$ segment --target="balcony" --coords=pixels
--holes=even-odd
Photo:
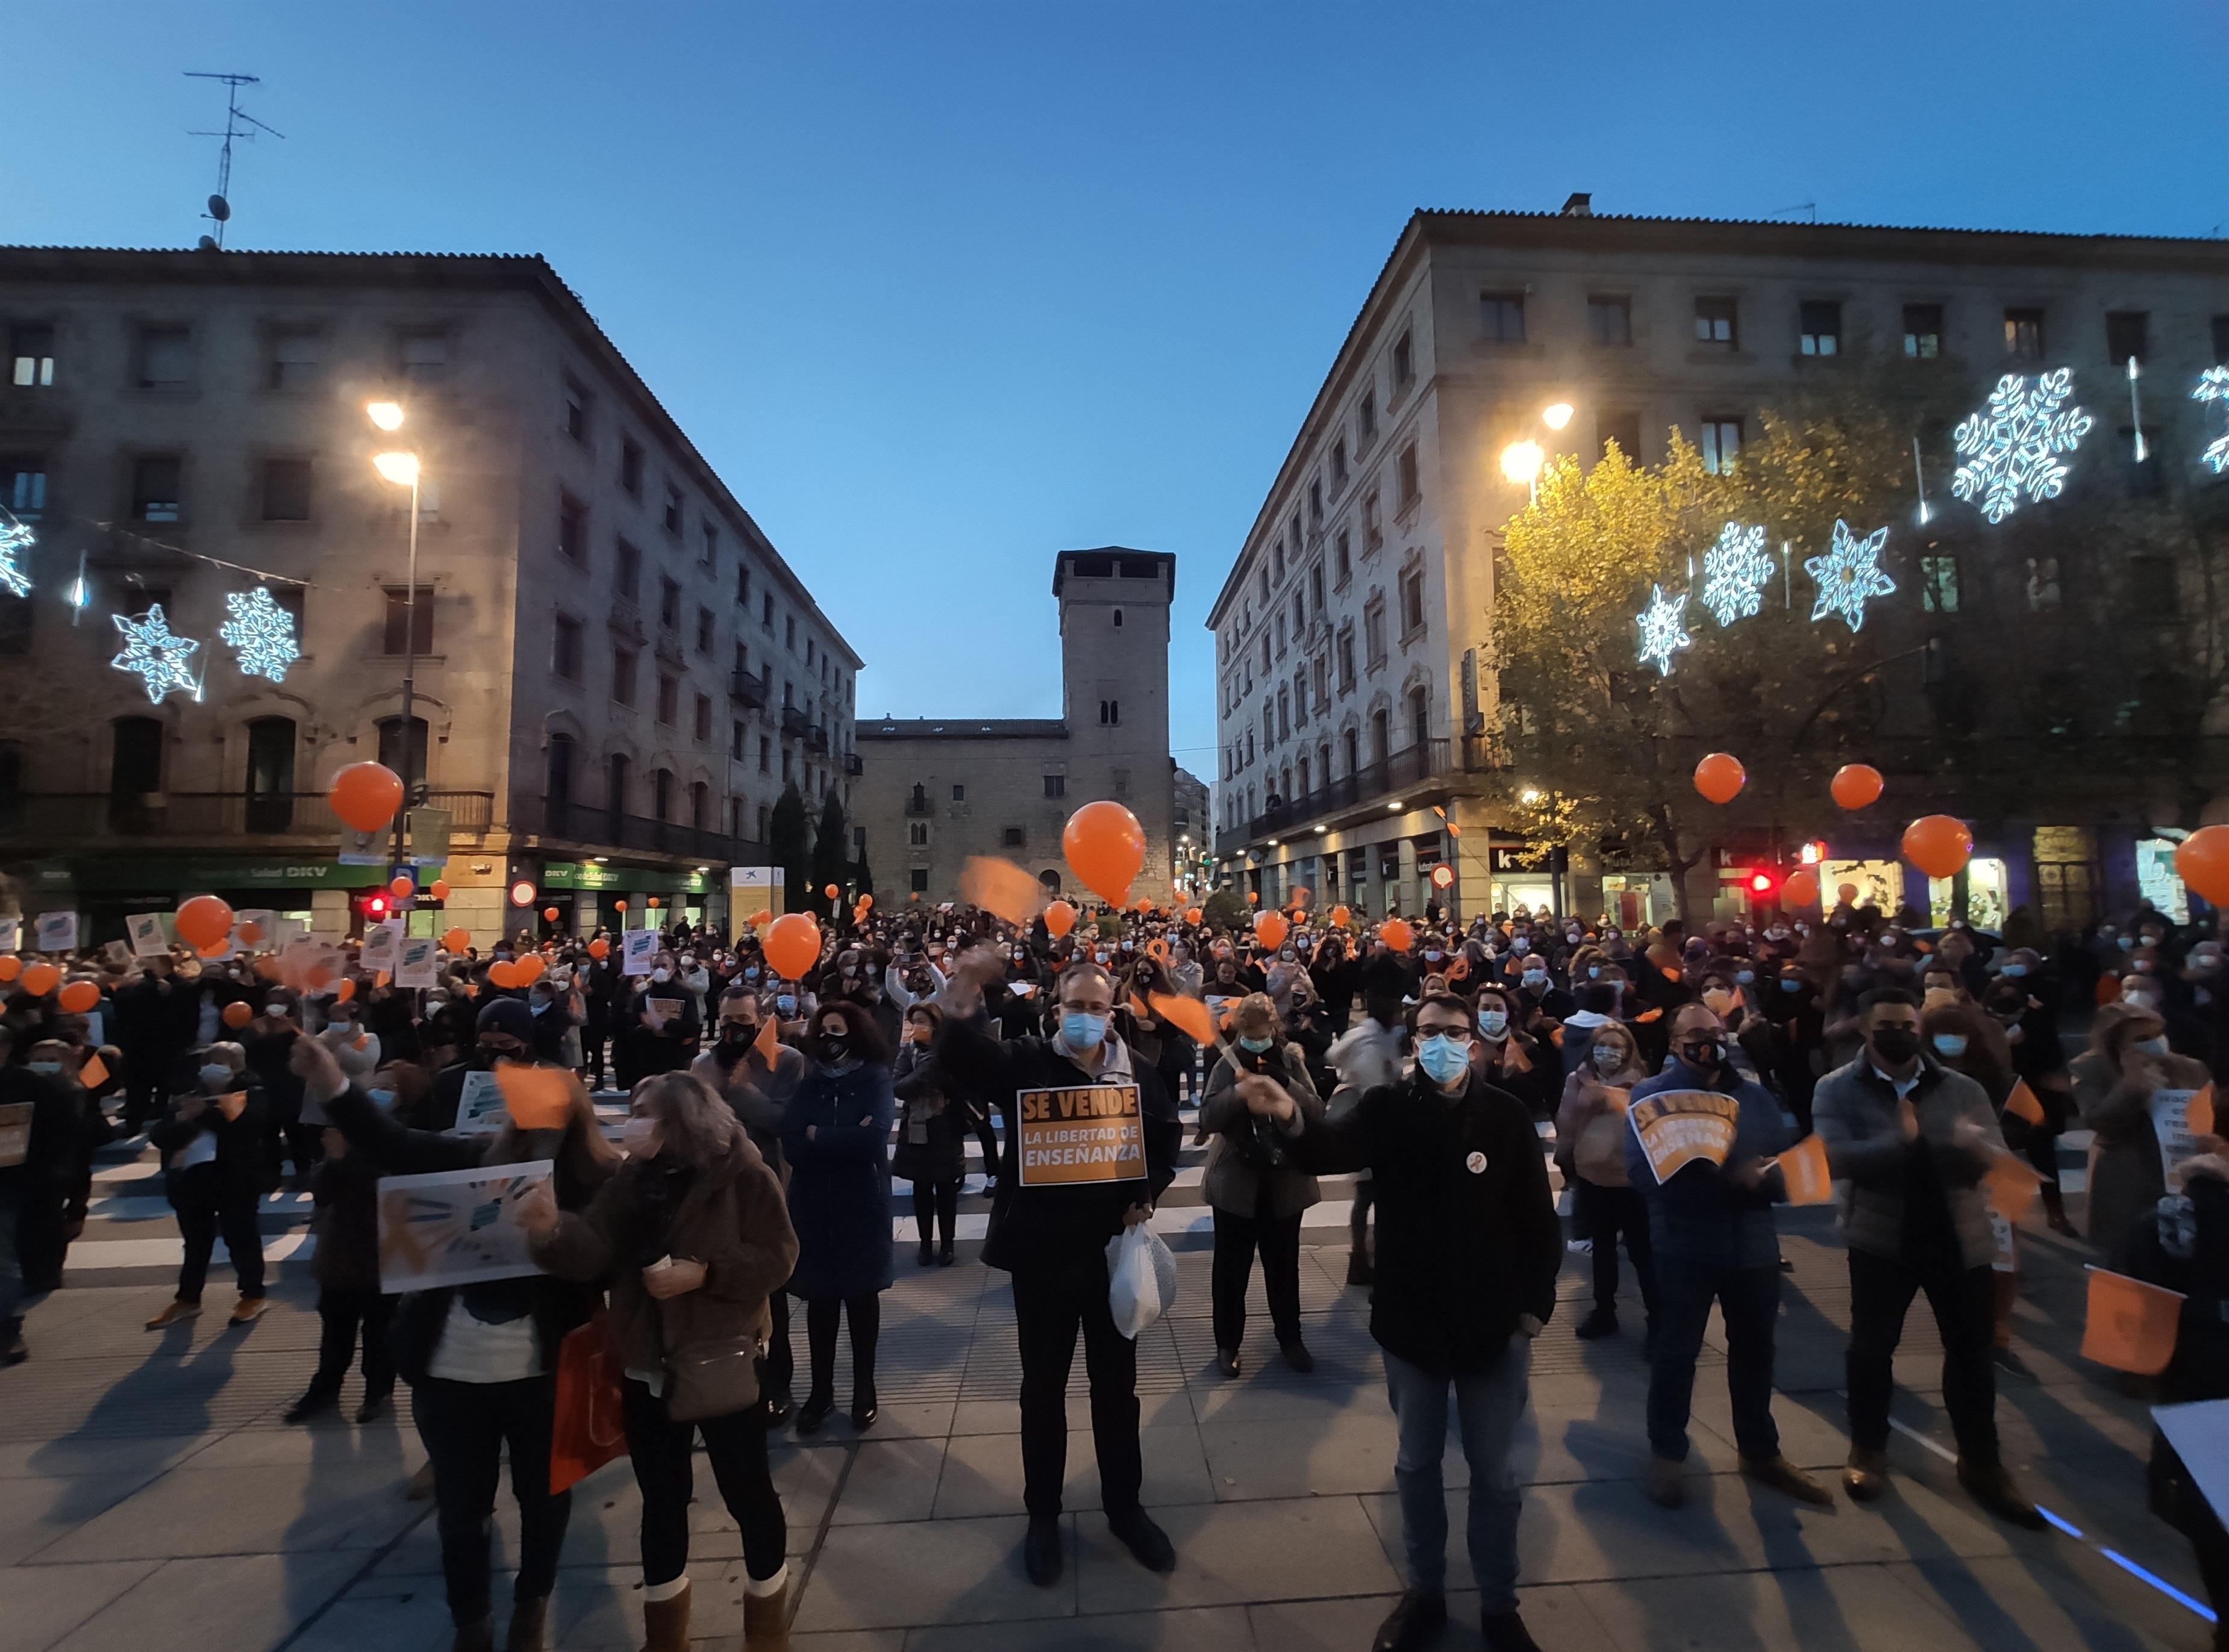
[[[763,709],[768,702],[768,683],[767,676],[742,670],[732,672],[729,693],[731,701],[752,709]]]
[[[1353,772],[1308,794],[1267,810],[1240,828],[1217,833],[1215,848],[1218,855],[1230,855],[1272,836],[1282,836],[1326,816],[1398,797],[1401,792],[1451,773],[1451,742],[1444,738],[1421,741]]]
[[[844,768],[845,775],[855,778],[861,776],[864,772],[863,759],[858,752],[855,751],[845,753]]]
[[[808,731],[806,738],[807,749],[810,752],[825,755],[830,752],[830,737],[825,727],[813,727]]]
[[[337,845],[344,828],[332,813],[325,793],[158,792],[144,794],[31,793],[0,799],[0,842],[13,846],[35,845],[47,852],[106,847],[120,842],[241,844],[259,848],[304,842]],[[492,824],[493,797],[489,792],[432,791],[422,797],[427,805],[450,810],[454,836],[482,837]]]
[[[809,732],[809,726],[803,709],[793,706],[785,706],[780,711],[780,726],[781,734],[786,738],[802,738]]]
[[[711,828],[611,812],[607,809],[539,797],[512,798],[509,825],[513,834],[542,841],[530,847],[600,853],[617,849],[671,856],[707,863],[766,864],[764,847]]]

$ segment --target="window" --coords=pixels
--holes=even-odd
[[[386,587],[383,652],[390,656],[432,654],[434,587],[421,586],[414,587]]]
[[[1312,477],[1308,486],[1308,505],[1310,523],[1314,527],[1320,528],[1324,514],[1324,496],[1320,477]],[[1296,538],[1294,543],[1296,554],[1301,541]]]
[[[2129,604],[2141,618],[2163,619],[2172,618],[2179,604],[2174,564],[2171,558],[2157,556],[2131,556],[2127,562],[2127,590]]]
[[[672,772],[662,768],[653,772],[653,817],[660,821],[670,820],[672,800]]]
[[[1423,573],[1421,568],[1412,568],[1403,573],[1399,584],[1402,634],[1404,641],[1422,631],[1425,624]]]
[[[925,820],[908,823],[909,847],[927,847],[929,842],[929,830],[928,824]]]
[[[1119,700],[1101,700],[1099,703],[1099,721],[1102,726],[1118,726],[1120,721],[1119,708]]]
[[[761,608],[761,624],[770,633],[774,629],[775,614],[774,596],[770,591],[762,593]]]
[[[2059,562],[2056,557],[2027,558],[2027,596],[2029,607],[2034,611],[2056,609],[2060,604],[2060,592]]]
[[[1404,329],[1396,340],[1392,348],[1391,363],[1393,381],[1397,387],[1405,387],[1413,381],[1415,375],[1411,330]]]
[[[622,440],[619,476],[621,486],[631,496],[639,497],[642,490],[644,453],[640,445],[629,438]]]
[[[1525,317],[1525,298],[1521,292],[1484,292],[1480,296],[1483,340],[1488,343],[1520,344],[1526,342]]]
[[[770,772],[772,746],[771,737],[761,734],[759,740],[758,771],[763,775]]]
[[[1018,848],[1025,847],[1026,842],[1026,835],[1025,828],[1018,826],[1007,826],[1002,829],[1001,840],[1002,848]]]
[[[1606,457],[1612,444],[1631,464],[1641,464],[1641,416],[1638,412],[1605,410],[1596,414],[1597,458]]]
[[[1806,301],[1799,304],[1799,354],[1808,356],[1831,356],[1840,354],[1840,305],[1835,302]]]
[[[42,458],[30,456],[0,457],[0,505],[23,522],[37,522],[43,514],[47,494],[47,474]]]
[[[684,520],[684,499],[680,491],[670,483],[665,488],[662,522],[667,532],[678,535],[682,532]]]
[[[639,650],[626,646],[614,646],[613,656],[613,676],[612,699],[619,704],[630,707],[636,704]]]
[[[659,583],[659,624],[666,630],[678,630],[681,611],[681,592],[679,584],[670,577],[661,576]]]
[[[1278,692],[1276,705],[1276,740],[1281,742],[1289,738],[1291,730],[1289,690],[1281,688]]]
[[[1361,395],[1357,408],[1358,447],[1366,447],[1376,437],[1378,427],[1377,407],[1374,390],[1367,390]]]
[[[641,560],[639,549],[626,540],[621,539],[617,541],[614,586],[618,594],[631,602],[639,599]]]
[[[566,434],[575,442],[587,444],[588,431],[588,394],[581,386],[568,376],[565,381],[563,400],[563,428]]]
[[[797,636],[797,624],[794,614],[785,616],[784,628],[785,645],[789,651],[795,652]]]
[[[909,892],[915,893],[926,893],[928,889],[928,869],[925,868],[914,868],[909,869]]]
[[[659,724],[671,726],[678,721],[678,681],[670,674],[659,673],[656,706],[656,720]]]
[[[1342,695],[1352,691],[1356,680],[1356,665],[1353,628],[1351,623],[1340,630],[1336,648],[1339,673],[1339,690]]]
[[[1112,611],[1112,624],[1114,628],[1121,628],[1124,623],[1123,610],[1118,607]]]
[[[1956,556],[1949,554],[1924,554],[1920,558],[1923,608],[1925,612],[1950,614],[1959,611],[1960,605],[1958,563]]]
[[[1590,296],[1587,301],[1590,342],[1597,347],[1629,348],[1633,342],[1630,298],[1623,296]]]
[[[185,387],[191,381],[191,339],[187,328],[142,328],[138,341],[138,384],[140,388],[175,389]]]
[[[162,791],[165,737],[164,723],[152,717],[126,716],[113,720],[110,791],[112,797],[137,797]]]
[[[750,573],[748,566],[739,561],[736,570],[735,600],[738,605],[748,606],[750,595]]]
[[[955,783],[951,787],[951,801],[954,803],[963,803],[966,799],[966,788],[964,784]]]
[[[311,516],[312,461],[296,458],[271,458],[262,464],[260,517],[266,522],[305,522]]]
[[[1331,454],[1330,465],[1334,491],[1344,488],[1348,479],[1349,467],[1346,439],[1342,436],[1334,439]]]
[[[626,755],[614,753],[607,759],[607,804],[610,813],[615,819],[624,814],[628,796],[629,761]]]
[[[1319,561],[1312,564],[1308,571],[1307,587],[1307,601],[1320,619],[1325,610],[1326,598],[1322,563]],[[1349,536],[1343,529],[1337,537],[1336,546],[1337,553],[1343,560],[1346,558]]]
[[[780,753],[780,778],[786,785],[791,782],[793,776],[793,753],[786,746]]]
[[[1321,656],[1312,662],[1310,670],[1313,701],[1316,710],[1320,714],[1328,703],[1328,672],[1326,661]]]
[[[1274,618],[1274,630],[1276,657],[1282,660],[1287,650],[1288,636],[1285,617],[1282,611]]]
[[[247,725],[246,829],[254,832],[283,832],[292,829],[298,727],[291,718],[275,716],[254,719]]]
[[[564,559],[584,569],[588,566],[588,521],[585,506],[568,495],[561,493],[558,520],[558,550]]]
[[[1744,422],[1739,417],[1705,416],[1702,423],[1699,445],[1705,469],[1714,474],[1725,474],[1731,469],[1739,451],[1743,435]]]
[[[562,804],[570,802],[572,792],[572,776],[575,752],[573,739],[562,733],[552,733],[549,741],[545,774],[545,797],[551,804]]]
[[[2142,311],[2114,311],[2106,313],[2105,323],[2108,361],[2114,366],[2123,368],[2132,358],[2140,363],[2148,358],[2148,332],[2149,313]]]
[[[808,635],[806,641],[806,663],[809,669],[813,666],[816,657],[816,639]],[[824,670],[823,678],[825,682],[825,675]]]
[[[1382,592],[1373,591],[1364,607],[1364,630],[1366,669],[1374,671],[1385,664],[1387,656],[1384,616],[1385,607]]]
[[[582,674],[584,632],[579,619],[561,614],[556,618],[553,652],[553,673],[561,679],[577,683]]]
[[[1400,508],[1404,512],[1417,503],[1421,496],[1420,477],[1416,448],[1413,441],[1402,449],[1397,460],[1397,473]]]
[[[1738,301],[1730,298],[1698,298],[1694,305],[1694,334],[1697,343],[1730,354],[1738,350]]]
[[[701,694],[695,695],[693,732],[694,737],[698,742],[709,743],[712,737],[712,704],[709,696]]]
[[[1060,798],[1065,796],[1065,776],[1059,774],[1049,774],[1043,777],[1044,796],[1048,798]]]
[[[378,762],[403,778],[413,787],[427,778],[428,724],[425,719],[414,715],[409,720],[408,745],[406,749],[403,722],[400,717],[388,717],[378,721]]]
[[[174,522],[182,519],[181,485],[182,462],[177,456],[152,455],[138,457],[133,463],[132,513],[133,520],[153,522]]]
[[[1364,531],[1364,552],[1367,554],[1378,549],[1383,544],[1383,534],[1380,515],[1379,492],[1374,486],[1365,493],[1363,503],[1362,517]],[[1345,584],[1345,570],[1342,567],[1339,584]]]
[[[2044,311],[2039,308],[2008,308],[2004,311],[2003,323],[2005,345],[2007,355],[2019,361],[2040,362],[2045,354]]]
[[[713,651],[715,640],[715,619],[710,609],[699,605],[697,618],[697,648],[699,652],[709,655]]]
[[[719,530],[716,523],[707,521],[700,524],[700,561],[707,568],[714,567],[717,560],[720,541]]]
[[[400,339],[400,366],[402,377],[414,384],[437,385],[446,380],[449,364],[448,340],[446,333],[433,329],[405,332]]]
[[[1943,353],[1943,306],[1933,304],[1915,304],[1904,305],[1904,352],[1909,359],[1937,359]]]
[[[2211,317],[2210,332],[2213,362],[2218,365],[2229,364],[2229,315],[2218,315]]]
[[[27,325],[12,328],[10,334],[10,382],[16,387],[51,387],[54,381],[54,328],[44,325]]]
[[[275,330],[270,336],[266,383],[273,390],[304,389],[316,385],[320,376],[321,340],[316,329],[292,328]]]

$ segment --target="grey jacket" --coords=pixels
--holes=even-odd
[[[1862,1048],[1856,1059],[1821,1079],[1813,1098],[1813,1119],[1834,1178],[1847,1183],[1840,1220],[1849,1247],[1898,1261],[1919,1262],[1904,1255],[1904,1195],[1910,1147],[1899,1126],[1895,1088],[1876,1073]],[[1987,1093],[1979,1083],[1923,1055],[1917,1086],[1911,1093],[1924,1141],[1943,1188],[1965,1269],[1989,1265],[1996,1252],[1984,1193],[1979,1183],[1989,1158],[1954,1145],[1952,1130],[1962,1117],[1979,1126],[1987,1143],[2003,1151],[2004,1143]]]
[[[1293,1216],[1320,1201],[1317,1178],[1291,1164],[1262,1165],[1254,1157],[1255,1121],[1235,1091],[1239,1072],[1227,1055],[1218,1059],[1209,1077],[1198,1117],[1198,1130],[1213,1137],[1203,1180],[1203,1194],[1210,1206],[1237,1217],[1284,1218]],[[1286,1041],[1277,1050],[1284,1070],[1278,1077],[1296,1104],[1304,1122],[1321,1124],[1326,1110],[1308,1075],[1300,1047]]]

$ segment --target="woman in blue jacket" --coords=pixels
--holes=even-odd
[[[870,1014],[853,1004],[834,1001],[816,1008],[804,1040],[808,1070],[786,1107],[782,1146],[792,1171],[787,1199],[800,1249],[795,1271],[786,1290],[806,1300],[812,1392],[797,1416],[800,1434],[815,1433],[832,1410],[836,1338],[840,1317],[848,1316],[853,1360],[852,1424],[859,1431],[870,1427],[877,1415],[874,1371],[880,1296],[894,1281],[887,1155],[894,1114],[890,1054]]]

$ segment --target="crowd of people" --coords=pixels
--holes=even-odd
[[[770,1430],[823,1431],[837,1410],[839,1342],[848,1348],[851,1428],[875,1425],[880,1300],[898,1273],[892,1179],[909,1184],[918,1269],[954,1265],[974,1142],[990,1217],[980,1259],[1011,1277],[1018,1348],[1028,1576],[1047,1586],[1062,1576],[1068,1383],[1080,1340],[1108,1525],[1144,1566],[1169,1571],[1176,1550],[1142,1506],[1135,1348],[1109,1311],[1108,1241],[1147,1220],[1177,1174],[1189,1104],[1213,1226],[1212,1329],[1222,1376],[1244,1372],[1249,1283],[1258,1262],[1281,1359],[1309,1372],[1298,1286],[1302,1220],[1332,1174],[1354,1176],[1346,1277],[1366,1289],[1396,1418],[1407,1591],[1376,1641],[1390,1652],[1423,1646],[1446,1620],[1444,1450],[1450,1408],[1469,1470],[1468,1542],[1489,1648],[1531,1648],[1517,1605],[1515,1438],[1529,1401],[1530,1345],[1552,1315],[1566,1252],[1584,1253],[1594,1292],[1579,1337],[1618,1338],[1621,1271],[1633,1270],[1644,1317],[1650,1496],[1681,1502],[1694,1371],[1712,1306],[1724,1316],[1732,1429],[1744,1475],[1808,1504],[1834,1496],[1783,1454],[1772,1412],[1784,1150],[1815,1133],[1840,1189],[1851,1296],[1846,1495],[1867,1504],[1886,1490],[1893,1359],[1911,1298],[1924,1292],[1939,1329],[1959,1481],[1982,1508],[2020,1527],[2044,1523],[2001,1462],[1995,1386],[2028,1374],[2010,1339],[2019,1253],[1987,1196],[1990,1169],[2009,1156],[2033,1168],[2051,1229],[2078,1237],[2059,1184],[2059,1137],[2091,1131],[2084,1238],[2106,1265],[2181,1289],[2197,1309],[2157,1393],[2174,1399],[2229,1396],[2229,1162],[2218,1139],[2170,1166],[2152,1124],[2153,1096],[2229,1075],[2229,990],[2219,937],[2147,910],[2046,951],[2040,935],[1931,927],[1845,900],[1810,921],[1778,913],[1645,928],[1528,912],[1354,928],[1316,919],[1212,925],[1185,912],[1105,912],[1062,935],[948,906],[833,915],[812,967],[780,976],[753,931],[671,930],[645,973],[627,974],[611,937],[531,936],[443,956],[436,986],[404,990],[356,958],[311,983],[268,955],[132,957],[120,945],[58,962],[86,1008],[11,977],[0,1015],[0,1105],[29,1119],[19,1162],[0,1168],[0,1359],[22,1361],[21,1298],[54,1289],[87,1210],[95,1149],[145,1133],[184,1245],[176,1292],[151,1329],[198,1315],[218,1237],[238,1284],[231,1322],[252,1323],[267,1303],[260,1202],[281,1185],[313,1195],[320,1354],[290,1421],[331,1412],[360,1365],[359,1423],[381,1417],[401,1376],[427,1456],[459,1652],[496,1646],[488,1531],[505,1460],[522,1530],[506,1640],[513,1652],[540,1649],[570,1505],[549,1473],[559,1346],[601,1308],[620,1368],[629,1455],[641,1490],[645,1628],[652,1652],[688,1645],[691,1457],[700,1444],[744,1541],[748,1644],[780,1644],[790,1610],[785,1520],[768,1463]],[[554,1177],[519,1210],[540,1274],[394,1297],[380,1291],[376,1189],[382,1175],[549,1160]],[[1046,1173],[1018,1145],[1044,1097],[1116,1095],[1140,1151],[1082,1178]],[[1733,1146],[1661,1178],[1628,1115],[1653,1098],[1696,1091],[1725,1098]],[[474,1078],[518,1063],[572,1074],[561,1125],[459,1132]],[[2229,1540],[2172,1450],[2155,1444],[2154,1504],[2191,1538],[2216,1603],[2229,1598]],[[791,1302],[803,1303],[808,1378],[797,1400]],[[599,1121],[593,1092],[626,1092],[626,1117]],[[1569,1233],[1558,1213],[1551,1159],[1571,1194]]]

